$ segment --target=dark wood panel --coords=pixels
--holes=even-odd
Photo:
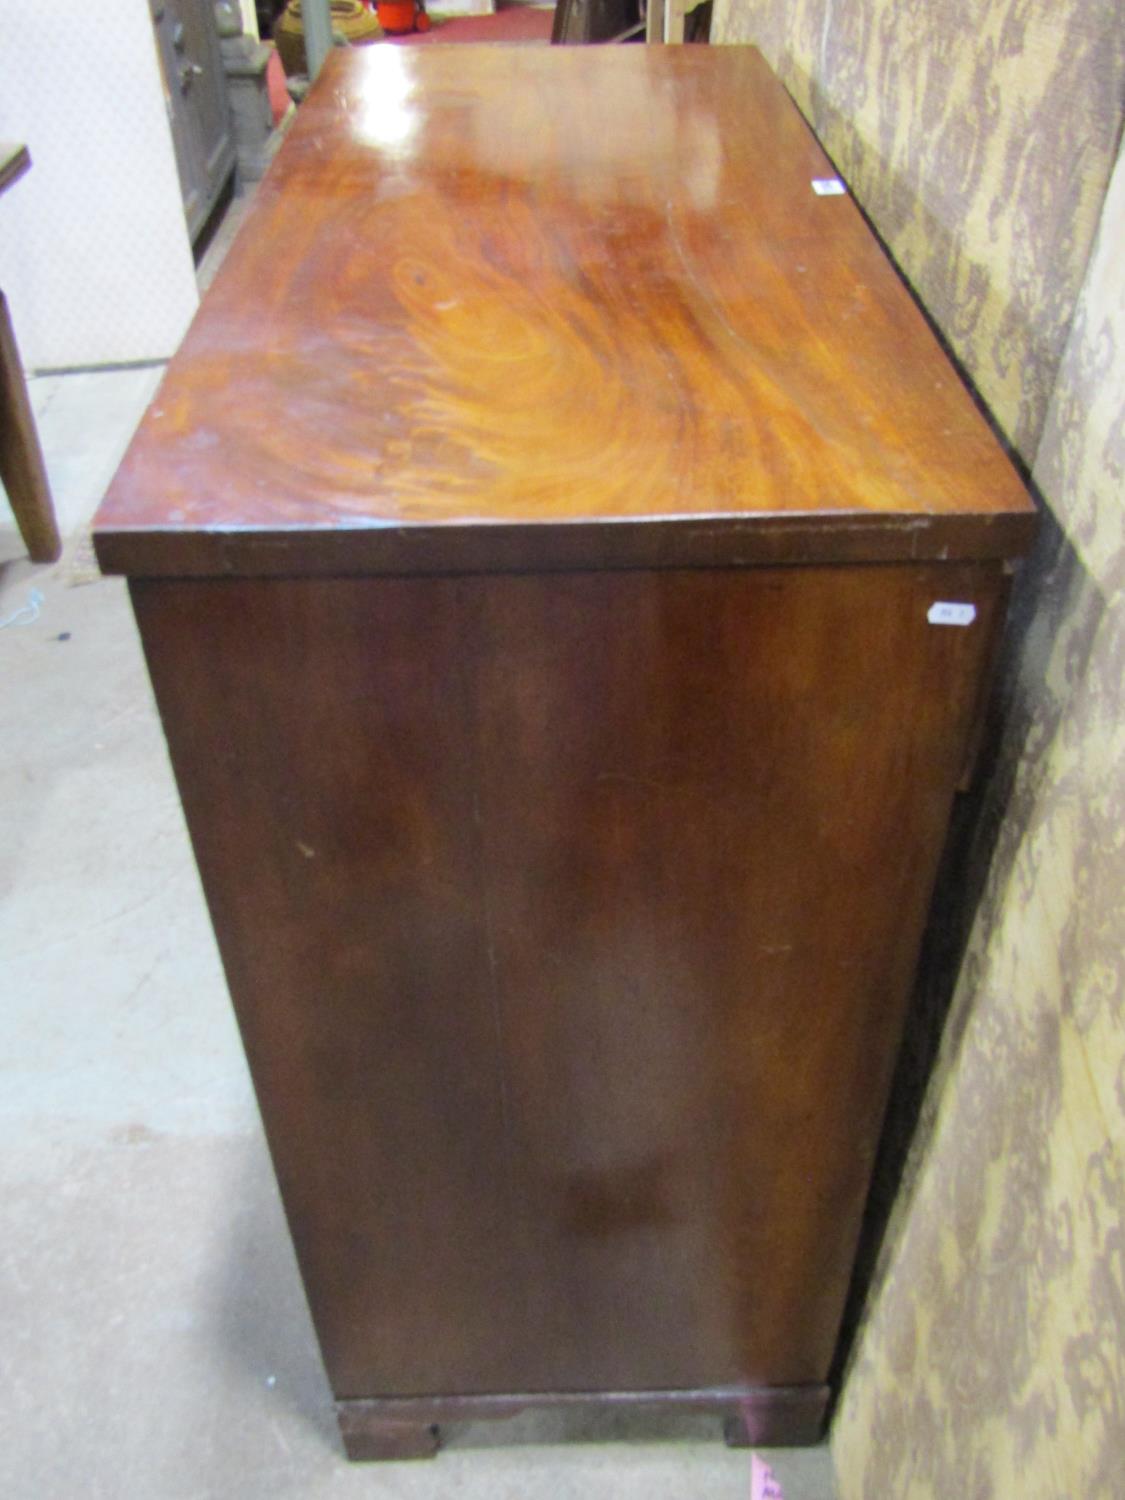
[[[781,86],[753,48],[484,48],[354,49],[330,57],[118,473],[97,523],[103,565],[132,573],[300,568],[306,539],[331,569],[403,570],[600,565],[593,532],[609,530],[615,565],[697,563],[695,524],[709,528],[710,561],[737,562],[754,543],[744,523],[786,517],[775,561],[845,558],[859,517],[880,558],[957,555],[996,555],[1027,544],[1031,510],[1022,486],[849,196],[817,196],[810,185],[833,169]],[[494,527],[518,528],[516,557],[488,553]],[[588,531],[577,557],[568,533],[573,525]],[[187,533],[191,547],[169,548],[167,536]]]
[[[722,1419],[726,1442],[733,1447],[813,1444],[821,1436],[829,1392],[825,1384],[802,1387],[751,1388],[747,1387],[626,1392],[531,1394],[350,1400],[336,1403],[340,1429],[349,1459],[360,1460],[434,1457],[439,1450],[442,1436],[439,1427],[457,1423],[510,1420],[531,1411],[559,1413],[569,1420],[671,1417],[686,1413],[712,1413]]]
[[[496,1318],[514,1274],[505,1263],[508,1199],[495,1026],[481,926],[479,832],[473,816],[473,746],[466,733],[458,593],[441,582],[410,596],[394,585],[134,585],[135,602],[189,822],[311,1306],[337,1394],[370,1394],[366,1363],[374,1360],[403,1375],[406,1391],[426,1389],[425,1373],[462,1372],[470,1358],[487,1383],[510,1376],[505,1323]]]
[[[333,577],[505,571],[738,566],[914,561],[931,555],[952,561],[1014,559],[1026,551],[1036,518],[1029,513],[987,517],[935,515],[895,528],[879,517],[843,514],[811,518],[798,515],[763,517],[741,523],[721,518],[672,521],[636,529],[600,521],[466,527],[412,527],[303,533],[296,531],[103,531],[95,534],[95,547],[102,571],[128,573],[135,568],[151,576]]]
[[[330,1378],[340,1397],[798,1385],[823,1381],[831,1355],[918,937],[996,610],[999,568],[919,566],[369,580],[137,581],[132,595]],[[979,617],[969,629],[930,626],[926,610],[936,598],[974,602]]]
[[[833,1347],[900,1018],[975,690],[979,651],[991,636],[994,574],[984,586],[965,569],[856,570],[510,580],[487,588],[478,639],[481,764],[485,856],[517,1178],[524,1186],[521,1262],[535,1269],[526,1293],[562,1384],[592,1378],[599,1386],[721,1383],[798,1384],[823,1379]],[[929,626],[927,607],[948,591],[977,601],[982,616],[970,633]]]

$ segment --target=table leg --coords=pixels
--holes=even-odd
[[[20,532],[32,561],[42,563],[54,562],[62,551],[44,463],[6,300],[0,291],[0,478],[8,495]]]

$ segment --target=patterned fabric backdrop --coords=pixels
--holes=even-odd
[[[711,36],[720,42],[754,42],[778,72],[1018,451],[1031,464],[1117,147],[1123,102],[1122,23],[1118,0],[716,0]]]
[[[915,1183],[887,1237],[884,1280],[849,1377],[833,1436],[841,1496],[953,1496],[1109,1500],[1125,1490],[1125,600],[1125,157],[1116,170],[1089,276],[1049,409],[1034,476],[1063,526],[1056,559],[1042,579],[1046,607],[1025,640],[1015,692],[1024,746],[931,1095],[933,1131],[919,1148]]]
[[[757,42],[785,81],[1032,474],[1046,507],[1041,542],[1018,591],[1014,640],[1000,694],[1007,716],[992,775],[978,802],[989,865],[972,882],[983,890],[925,1109],[832,1433],[841,1499],[1101,1500],[1125,1495],[1125,716],[1125,162],[1116,165],[1125,101],[1125,26],[1115,0],[715,0],[714,38]]]

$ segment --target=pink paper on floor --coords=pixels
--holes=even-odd
[[[770,1467],[756,1453],[751,1456],[751,1475],[750,1500],[784,1500],[783,1490]]]

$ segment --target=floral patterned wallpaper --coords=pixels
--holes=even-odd
[[[1125,160],[1116,164],[1125,110],[1125,30],[1117,0],[715,0],[714,39],[757,41],[791,90],[1026,465],[1045,504],[1041,542],[1017,589],[1011,644],[1000,687],[1004,724],[976,810],[975,916],[910,1161],[885,1241],[831,1434],[841,1499],[1094,1500],[1125,1495],[1125,615]]]

